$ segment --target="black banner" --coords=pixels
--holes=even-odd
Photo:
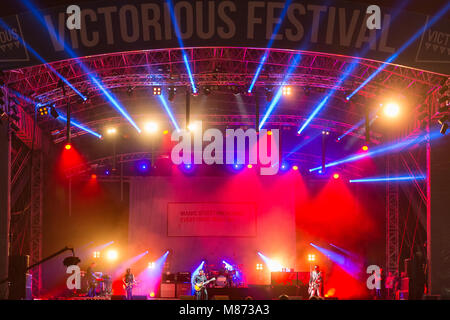
[[[430,27],[432,17],[391,8],[380,8],[380,29],[369,30],[367,21],[373,15],[365,13],[368,6],[343,1],[307,0],[279,1],[244,1],[240,0],[200,1],[173,1],[173,10],[179,26],[182,43],[186,47],[245,47],[266,48],[279,21],[282,21],[273,41],[272,48],[292,49],[336,54],[385,61],[394,55],[398,55],[392,63],[446,74],[450,73],[450,24],[446,14]],[[72,58],[106,53],[180,47],[171,17],[169,6],[166,1],[150,0],[120,1],[100,1],[80,4],[81,12],[81,29],[69,30],[66,25],[67,17],[66,6],[47,9],[34,14],[30,12],[4,18],[0,26],[0,68],[8,69]],[[29,47],[22,44],[18,37],[23,38]],[[64,39],[66,47],[57,38]],[[36,57],[35,50],[42,59]],[[285,16],[280,18],[284,10]]]

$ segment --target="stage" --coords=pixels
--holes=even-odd
[[[203,286],[207,286],[208,300],[305,300],[312,299],[359,300],[415,300],[429,298],[450,299],[450,216],[448,210],[450,171],[450,140],[448,135],[450,91],[448,45],[443,39],[450,33],[449,1],[423,3],[417,7],[410,3],[374,4],[363,1],[246,1],[110,0],[72,2],[64,0],[27,0],[0,4],[0,250],[0,300],[180,300],[206,297]]]

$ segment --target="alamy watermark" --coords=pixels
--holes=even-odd
[[[262,129],[258,132],[253,128],[245,130],[241,129],[226,129],[224,138],[221,130],[214,128],[207,129],[203,133],[202,126],[202,122],[198,121],[195,130],[182,130],[174,131],[171,136],[171,140],[178,142],[173,148],[171,154],[172,162],[177,165],[184,164],[205,164],[209,165],[218,164],[241,165],[246,163],[253,165],[260,164],[260,175],[274,175],[278,173],[280,162],[279,139],[279,129],[270,130]],[[207,143],[206,147],[203,143]]]

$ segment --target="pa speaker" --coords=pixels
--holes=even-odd
[[[11,283],[11,286],[9,292],[9,300],[20,300],[26,298],[26,287],[27,271],[29,264],[29,255],[23,256],[9,256],[9,266],[8,277]]]

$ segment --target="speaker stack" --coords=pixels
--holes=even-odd
[[[27,274],[27,270],[29,266],[29,255],[23,256],[9,256],[9,270],[8,277],[11,284],[9,290],[9,300],[22,300],[27,298],[30,294],[31,288],[28,289],[28,295],[27,292],[27,278],[29,278],[29,274]],[[31,283],[28,283],[28,286],[31,287]]]

